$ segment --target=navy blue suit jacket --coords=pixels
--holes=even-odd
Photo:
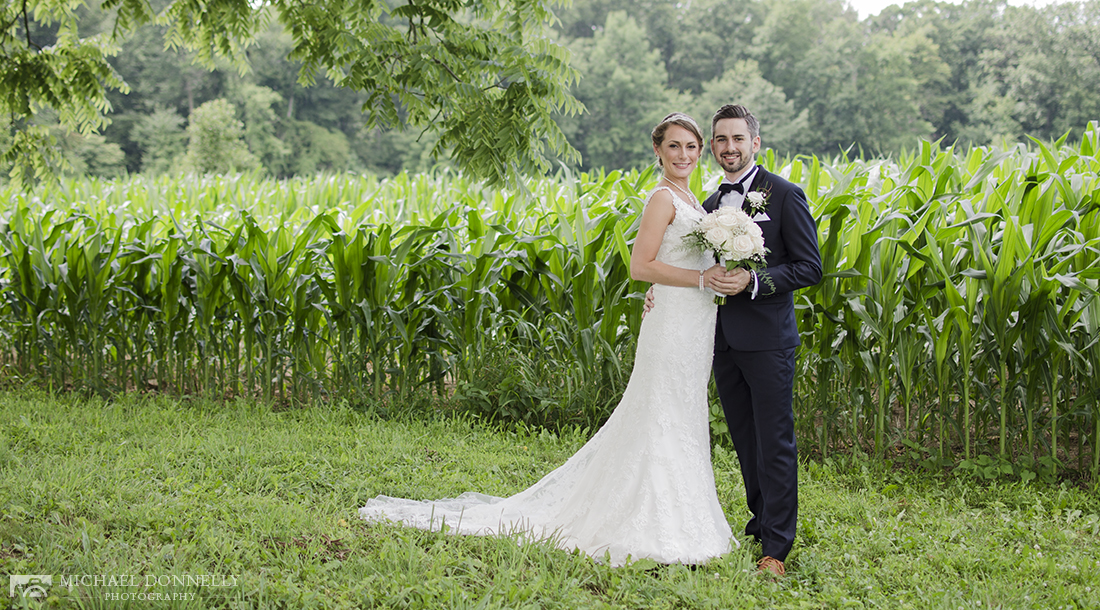
[[[764,211],[771,220],[758,221],[768,253],[765,268],[758,269],[759,287],[755,300],[751,298],[752,285],[744,292],[726,299],[726,303],[719,307],[719,333],[714,347],[720,350],[731,348],[742,351],[761,351],[791,348],[800,344],[795,316],[793,291],[816,284],[822,279],[822,266],[817,237],[817,227],[802,189],[781,177],[759,167],[749,191],[767,192],[767,203]],[[709,213],[718,207],[719,191],[704,200],[704,207]],[[744,210],[751,214],[746,200]]]

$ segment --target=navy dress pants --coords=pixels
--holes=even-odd
[[[784,561],[791,549],[796,532],[797,512],[797,453],[792,406],[796,348],[765,351],[740,351],[724,346],[716,346],[713,369],[718,391],[738,457],[746,491],[747,504],[753,516],[745,528],[746,535],[752,536],[761,544],[763,554]]]

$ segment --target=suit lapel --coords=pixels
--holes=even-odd
[[[721,193],[720,191],[715,191],[704,201],[703,206],[704,210],[709,213],[713,212],[717,209],[719,200]]]

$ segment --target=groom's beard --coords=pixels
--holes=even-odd
[[[721,156],[716,158],[720,166],[727,173],[734,174],[749,166],[753,158],[752,156],[746,157],[742,155],[736,155],[738,156],[727,159]]]

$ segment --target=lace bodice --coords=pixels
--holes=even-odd
[[[675,211],[675,217],[665,230],[664,236],[656,260],[678,267],[694,269],[706,269],[714,264],[714,260],[710,253],[702,253],[697,250],[683,246],[683,239],[694,227],[697,222],[707,214],[698,204],[689,203],[674,190],[668,187],[659,187],[649,195],[646,205],[648,206],[657,192],[666,191],[672,195],[672,200]]]
[[[717,498],[710,456],[707,393],[713,349],[716,309],[712,295],[696,289],[656,285],[655,306],[643,320],[638,339],[634,368],[620,403],[603,427],[568,461],[525,490],[505,499],[469,492],[448,500],[420,501],[378,496],[359,509],[361,517],[371,520],[390,520],[425,529],[440,529],[444,521],[452,534],[515,534],[526,540],[545,540],[563,549],[578,549],[598,559],[608,556],[612,565],[621,565],[629,559],[650,558],[663,563],[698,564],[729,551],[735,541]],[[675,191],[671,191],[676,215],[665,231],[656,259],[681,268],[705,269],[714,263],[708,254],[682,246],[683,237],[706,212],[684,201]]]
[[[649,196],[646,203],[648,207],[656,193],[663,190],[670,193],[675,211],[675,218],[666,228],[656,259],[670,265],[687,269],[704,270],[716,264],[710,251],[701,251],[684,245],[684,238],[707,213],[699,206],[689,203],[673,189],[666,187],[658,187]],[[697,289],[688,289],[659,285],[654,285],[655,302],[659,303],[668,299],[687,299],[687,304],[693,309],[713,309],[713,293],[702,292]]]

